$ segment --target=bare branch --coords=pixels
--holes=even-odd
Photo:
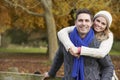
[[[39,5],[40,5],[40,2],[34,3],[37,4],[32,7],[29,8],[34,8]]]
[[[15,7],[18,7],[22,9],[28,13],[29,14],[42,17],[45,15],[43,14],[42,14],[35,12],[31,11],[23,6],[19,4],[15,4],[8,0],[6,0],[4,1],[11,5]]]

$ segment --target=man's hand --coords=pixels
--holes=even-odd
[[[68,52],[69,50],[70,54],[76,57],[80,57],[80,47],[71,47],[72,48],[69,48]]]
[[[44,73],[43,76],[44,76],[42,80],[46,80],[50,78],[49,74],[48,73],[49,72]]]

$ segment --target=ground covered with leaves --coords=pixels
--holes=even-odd
[[[31,54],[23,54],[23,53],[21,54],[17,53],[19,54],[14,54],[8,53],[10,54],[4,53],[0,53],[0,71],[6,71],[10,68],[18,68],[18,71],[21,73],[32,73],[36,72],[36,71],[41,73],[42,74],[50,69],[51,62],[50,61],[48,58],[48,56],[39,54],[33,54],[35,53]],[[120,56],[111,56],[113,63],[114,64],[117,75],[119,78],[120,80]],[[57,75],[58,76],[62,76],[64,75],[63,70],[63,65],[58,72]]]

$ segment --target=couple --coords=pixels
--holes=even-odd
[[[89,10],[83,9],[81,10],[79,10],[76,14],[75,26],[71,27],[68,28],[69,37],[64,35],[65,37],[62,36],[62,37],[59,36],[60,34],[64,34],[68,35],[67,32],[61,33],[59,32],[58,34],[60,40],[62,40],[59,46],[59,48],[57,52],[50,70],[48,73],[45,73],[45,78],[50,77],[54,77],[64,61],[64,76],[63,80],[112,80],[113,73],[114,67],[111,60],[109,55],[108,54],[109,50],[110,51],[113,41],[113,36],[111,32],[109,30],[110,24],[111,26],[112,19],[111,14],[106,11],[101,11],[96,14],[93,18]],[[108,45],[107,47],[106,49],[106,45]],[[72,43],[70,42],[71,40],[72,42]],[[93,23],[93,25],[91,24]],[[64,29],[63,31],[65,31]],[[69,39],[70,37],[70,41]],[[62,44],[63,42],[63,46]],[[93,19],[93,22],[92,21]],[[67,28],[66,29],[67,31]],[[106,44],[107,43],[109,44]],[[91,48],[88,48],[89,47]]]

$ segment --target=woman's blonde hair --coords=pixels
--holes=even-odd
[[[109,38],[109,31],[110,33],[109,27],[106,27],[104,31],[97,33],[99,32],[95,32],[95,37],[96,35],[97,40],[101,41],[105,40]]]

